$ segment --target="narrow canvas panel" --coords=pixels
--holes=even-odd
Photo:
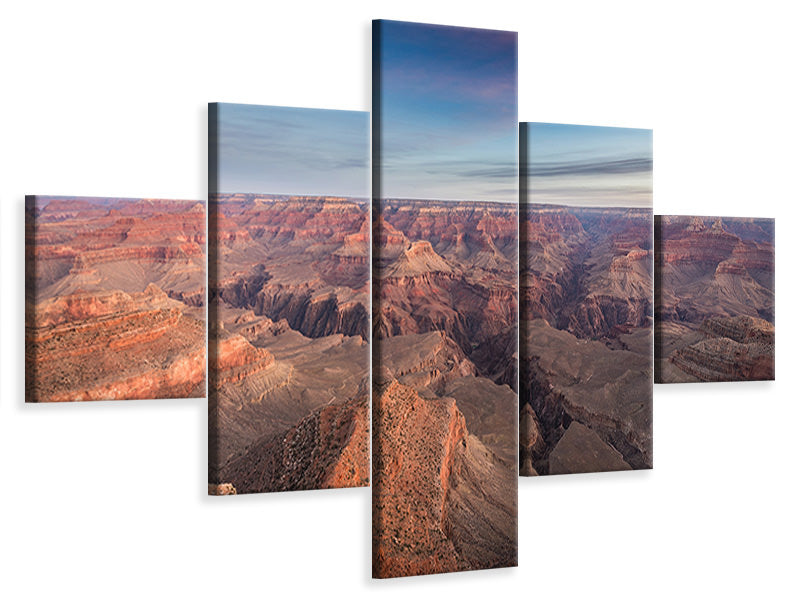
[[[652,130],[522,122],[520,131],[522,175],[521,194],[521,354],[520,471],[522,475],[563,474],[652,468],[653,303]]]
[[[694,216],[657,216],[655,221],[656,243],[656,308],[655,383],[775,380],[775,364],[774,219]]]
[[[368,112],[227,104],[212,104],[209,113],[209,282],[209,493],[218,495],[364,486],[369,484],[369,289]]]
[[[30,196],[26,197],[26,402],[59,402],[196,397],[205,396],[205,209],[202,202],[180,200]]]
[[[517,166],[517,33],[386,21],[373,22],[373,158],[374,288],[373,311],[373,576],[380,578],[512,566],[517,564],[518,171]]]

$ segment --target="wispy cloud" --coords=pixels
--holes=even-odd
[[[230,104],[220,104],[218,112],[218,135],[214,139],[218,153],[220,192],[240,192],[318,194],[368,196],[368,153],[369,149],[368,114],[364,112]]]
[[[387,21],[379,25],[381,83],[376,115],[381,128],[380,166],[383,193],[393,197],[512,200],[516,198],[517,110],[517,54],[515,33]]]
[[[631,158],[618,160],[604,161],[545,163],[529,163],[527,173],[528,177],[552,177],[570,175],[609,175],[647,172],[652,171],[653,163],[652,158]]]

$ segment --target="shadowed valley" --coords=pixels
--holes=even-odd
[[[552,205],[528,204],[521,206],[521,324],[520,423],[519,454],[521,475],[560,474],[652,468],[652,450],[652,214],[649,209],[623,208],[583,208]]]

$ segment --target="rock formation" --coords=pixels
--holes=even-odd
[[[99,199],[58,199],[39,197],[28,200],[26,242],[26,394],[28,401],[40,402],[204,396],[205,378],[205,339],[203,307],[205,294],[204,243],[204,210],[202,204],[178,201]]]
[[[515,565],[516,559],[517,362],[517,214],[514,206],[493,203],[418,201],[385,201],[376,222],[373,255],[376,264],[373,309],[374,356],[373,423],[373,573],[378,578]]]
[[[758,219],[666,216],[657,218],[656,227],[658,246],[656,269],[656,376],[656,382],[733,381],[774,378],[774,332],[774,305],[774,220]],[[761,341],[740,339],[744,332],[754,332]]]

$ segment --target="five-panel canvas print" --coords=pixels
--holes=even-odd
[[[372,577],[385,578],[517,566],[518,477],[636,470],[653,468],[653,383],[769,381],[775,378],[775,221],[764,218],[653,215],[653,139],[651,130],[517,121],[517,33],[394,21],[374,21],[372,112],[221,103],[209,104],[209,201],[29,195],[25,207],[25,402],[37,403],[208,397],[208,493],[214,496],[372,486]]]

